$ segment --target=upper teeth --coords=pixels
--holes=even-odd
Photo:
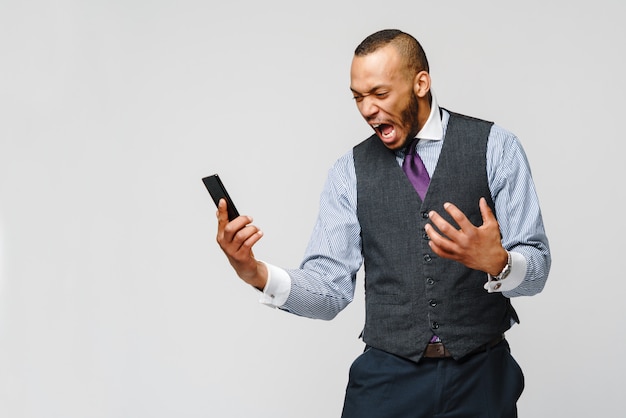
[[[374,124],[373,127],[376,128],[380,127],[381,124]]]

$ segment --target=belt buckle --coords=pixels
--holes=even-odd
[[[437,346],[435,348],[437,353],[439,357],[445,357],[446,355],[446,351],[444,346],[443,343],[436,343]]]
[[[450,356],[443,343],[440,342],[436,343],[429,343],[425,351],[424,356],[427,358],[446,358]]]

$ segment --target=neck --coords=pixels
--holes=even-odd
[[[427,121],[430,115],[431,111],[431,96],[429,92],[426,96],[418,99],[418,113],[417,117],[418,121],[418,132],[423,128]]]

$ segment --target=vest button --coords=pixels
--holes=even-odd
[[[434,321],[433,323],[432,321],[431,328],[434,329],[438,329],[439,327],[439,326],[438,322]]]
[[[430,286],[434,285],[435,282],[434,279],[429,277],[429,278],[426,279],[427,286],[428,285],[432,285]]]
[[[429,254],[424,254],[423,258],[425,262],[430,262],[432,258],[431,257]]]
[[[437,302],[436,300],[432,299],[429,301],[429,305],[432,307],[436,307],[438,303]]]
[[[428,212],[424,212],[426,211],[422,212],[421,211],[421,215],[423,219],[428,219],[429,217]]]
[[[428,237],[427,233],[424,232],[422,235],[422,238],[425,240],[430,240],[429,235]]]

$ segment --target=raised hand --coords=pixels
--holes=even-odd
[[[227,206],[225,199],[219,200],[217,215],[218,221],[217,242],[227,257],[231,265],[235,270],[238,276],[247,283],[261,290],[266,286],[268,274],[266,266],[262,263],[255,259],[252,248],[262,237],[264,233],[252,224],[253,220],[250,216],[240,216],[230,222],[228,221]]]

